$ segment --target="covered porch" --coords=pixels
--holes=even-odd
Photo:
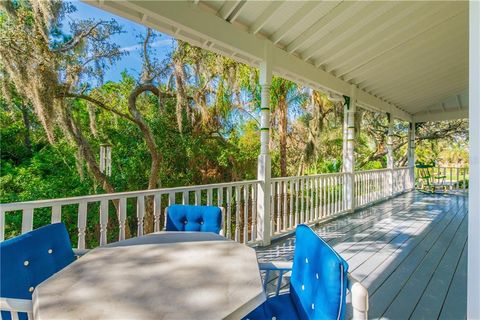
[[[155,233],[162,231],[166,224],[165,208],[174,204],[213,205],[225,208],[223,223],[226,238],[255,248],[259,261],[292,260],[295,228],[300,224],[311,225],[349,263],[351,273],[370,291],[369,318],[407,319],[436,318],[451,319],[476,318],[480,316],[478,275],[480,238],[475,230],[479,227],[479,199],[467,196],[467,178],[470,192],[476,196],[479,189],[479,112],[478,73],[480,4],[447,3],[431,7],[429,3],[306,2],[296,6],[293,2],[201,1],[160,2],[146,1],[84,1],[93,5],[186,41],[259,68],[261,89],[261,146],[258,161],[258,174],[255,180],[94,195],[80,197],[1,204],[0,241],[11,237],[5,232],[10,216],[21,215],[21,234],[34,230],[34,215],[51,215],[51,223],[62,222],[62,212],[76,212],[76,220],[70,222],[76,236],[71,240],[79,253],[88,250],[86,238],[98,237],[98,247],[126,239],[125,226],[128,216],[136,216],[136,230],[131,233],[133,237],[143,236],[147,216],[151,218]],[[270,125],[270,88],[273,73],[326,93],[333,99],[344,101],[343,170],[339,173],[286,177],[272,177],[269,143]],[[415,123],[467,118],[470,112],[471,172],[458,168],[436,168],[448,176],[450,192],[431,194],[415,191]],[[388,118],[387,169],[355,172],[355,111],[361,108],[384,113]],[[394,119],[408,121],[408,167],[394,168],[392,139]],[[470,75],[470,92],[467,81],[468,15],[470,9]],[[92,211],[99,219],[98,225],[91,226]],[[118,225],[111,226],[111,216],[118,217]],[[467,263],[469,283],[467,296]],[[436,68],[448,64],[448,69]]]

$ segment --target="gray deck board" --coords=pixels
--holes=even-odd
[[[464,235],[468,232],[467,225],[467,219],[465,218],[449,246],[429,281],[428,285],[422,295],[411,317],[413,319],[424,319],[437,318],[441,310],[457,265],[464,247],[467,239]]]
[[[465,243],[462,253],[461,257],[458,263],[451,283],[449,288],[448,293],[442,308],[439,319],[445,320],[460,319],[466,319],[465,311],[467,307],[466,297],[467,269],[467,246]]]
[[[369,318],[400,319],[466,319],[466,263],[467,219],[467,197],[460,195],[441,195],[410,192],[321,225],[315,227],[315,231],[339,252],[349,263],[349,271],[369,289],[370,305]],[[260,261],[283,260],[293,259],[294,236],[278,240],[269,247],[256,249]]]

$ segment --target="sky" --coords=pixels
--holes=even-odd
[[[111,37],[123,50],[129,53],[123,56],[120,60],[116,62],[114,66],[107,70],[104,78],[105,81],[117,81],[121,79],[121,73],[125,70],[131,74],[138,75],[141,69],[142,62],[141,55],[141,48],[137,36],[141,34],[145,34],[145,27],[141,25],[115,15],[109,13],[79,1],[70,1],[78,10],[67,16],[64,25],[68,28],[68,22],[77,20],[86,19],[109,20],[114,19],[123,27],[124,33]],[[173,43],[173,39],[167,35],[158,33],[160,35],[152,45],[155,49],[161,61],[172,49]]]

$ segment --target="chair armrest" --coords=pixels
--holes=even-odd
[[[292,270],[292,268],[293,262],[289,261],[273,261],[269,262],[259,262],[259,266],[260,270],[281,270],[285,271]]]
[[[16,314],[18,320],[18,313],[27,313],[28,317],[28,319],[33,319],[33,307],[32,300],[23,299],[5,298],[0,298],[0,310],[9,312],[13,314]],[[12,317],[13,320],[16,317]]]
[[[293,263],[290,261],[273,261],[269,262],[259,262],[259,269],[265,272],[264,282],[263,283],[264,289],[267,293],[267,286],[269,281],[270,271],[278,271],[278,277],[276,283],[275,295],[279,295],[280,289],[281,289],[282,281],[284,274],[292,270]]]
[[[73,249],[75,257],[79,258],[84,255],[90,251],[89,249]]]
[[[368,290],[357,280],[349,273],[348,276],[348,289],[351,293],[351,297],[353,310],[353,315],[352,320],[364,320],[368,319],[368,313],[369,303]]]

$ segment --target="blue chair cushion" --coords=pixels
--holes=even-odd
[[[259,307],[254,310],[243,319],[245,320],[262,320],[266,319],[270,320],[274,318],[277,320],[293,320],[300,319],[290,295],[291,294],[283,294],[270,298],[264,303]]]
[[[348,265],[333,249],[310,228],[305,225],[298,225],[296,231],[296,240],[292,273],[290,280],[290,293],[271,298],[244,318],[252,320],[265,319],[271,320],[274,316],[277,320],[290,319],[298,319],[305,320],[309,319],[336,320],[343,319],[345,315]]]
[[[0,242],[0,263],[1,267],[0,284],[0,296],[5,298],[32,299],[32,292],[35,287],[49,277],[74,261],[74,255],[66,228],[63,223],[57,223],[42,227],[32,231],[8,240]]]
[[[294,303],[300,319],[343,319],[345,314],[346,301],[348,264],[343,258],[311,229],[305,225],[299,225],[296,229],[296,240],[292,273],[290,281],[290,292],[291,298]]]
[[[176,205],[170,205],[167,209],[166,231],[189,231],[212,232],[219,234],[222,227],[222,215],[221,208],[214,206]]]

